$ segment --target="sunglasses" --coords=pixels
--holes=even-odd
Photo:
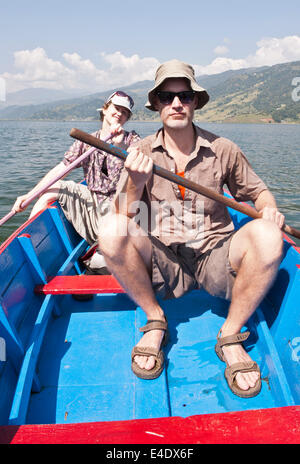
[[[132,98],[133,97],[131,97],[124,92],[122,91],[117,91],[113,93],[108,99],[108,101],[112,99],[114,97],[112,96],[118,95],[116,96],[124,97],[129,99],[130,107],[131,109],[134,105],[134,102]]]
[[[157,91],[156,94],[162,104],[171,104],[176,96],[179,98],[182,104],[188,104],[192,102],[195,96],[195,92],[191,90],[189,91],[174,92],[166,91]]]

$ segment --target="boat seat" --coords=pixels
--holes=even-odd
[[[54,295],[71,294],[89,294],[112,293],[124,293],[125,291],[114,277],[110,275],[81,275],[54,276],[48,279],[48,283],[44,284],[40,284],[35,287],[35,293],[47,295],[50,294]]]

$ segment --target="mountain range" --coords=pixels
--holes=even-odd
[[[222,73],[196,77],[199,84],[208,90],[210,101],[203,109],[195,112],[195,120],[211,122],[261,123],[266,122],[300,123],[300,103],[299,98],[292,98],[292,92],[296,90],[292,83],[296,77],[300,84],[300,61],[276,65],[228,71]],[[107,96],[116,89],[87,95],[73,95],[69,92],[41,89],[28,89],[14,94],[10,94],[5,104],[0,105],[0,119],[24,120],[95,120],[100,117],[96,109],[102,106]],[[146,109],[144,105],[147,99],[147,92],[154,85],[153,81],[143,81],[121,88],[134,98],[135,104],[132,120],[149,121],[158,119],[158,114]]]

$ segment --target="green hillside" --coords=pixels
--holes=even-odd
[[[292,84],[292,79],[300,75],[300,62],[295,62],[260,68],[249,71],[246,70],[241,74],[232,77],[210,89],[211,101],[198,115],[196,119],[206,121],[239,122],[300,122],[300,103],[292,100],[292,93],[295,88]]]
[[[241,122],[256,123],[269,122],[300,123],[300,102],[293,101],[292,96],[293,89],[292,80],[300,75],[300,61],[291,63],[286,63],[273,66],[230,71],[214,75],[201,76],[197,79],[200,84],[207,89],[210,96],[210,102],[201,110],[196,112],[195,119],[199,121],[216,122]],[[37,105],[16,106],[10,106],[0,110],[0,119],[58,120],[98,120],[97,108],[101,107],[107,97],[113,90],[76,98]],[[147,92],[154,84],[150,81],[142,81],[122,89],[131,94],[135,101],[133,120],[154,120],[158,118],[157,113],[148,110],[144,107],[147,97]]]

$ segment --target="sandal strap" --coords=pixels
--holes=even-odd
[[[245,398],[250,398],[256,396],[260,392],[261,388],[261,375],[260,370],[256,362],[250,361],[248,362],[242,362],[236,363],[231,366],[226,368],[224,373],[229,387],[234,394],[240,397]],[[253,387],[250,387],[246,390],[242,390],[237,384],[235,379],[238,372],[242,373],[245,372],[250,372],[254,371],[259,373],[259,377]]]
[[[158,356],[159,350],[149,347],[142,347],[136,346],[132,349],[132,353],[131,355],[132,359],[136,356],[147,356],[145,357],[153,356],[157,358]]]
[[[247,331],[246,332],[235,334],[228,336],[220,338],[218,338],[218,346],[221,347],[227,345],[238,344],[243,342],[249,338],[250,333],[251,332]]]
[[[225,362],[225,360],[222,347],[226,345],[239,344],[246,340],[249,337],[250,333],[249,331],[245,331],[245,332],[223,337],[220,336],[222,331],[220,330],[217,336],[217,343],[215,346],[215,351],[221,361]]]
[[[226,378],[231,380],[233,383],[235,376],[236,378],[237,373],[242,373],[251,372],[253,371],[260,372],[260,370],[256,362],[250,361],[248,362],[242,362],[236,363],[226,368]]]
[[[166,331],[168,327],[167,321],[157,320],[148,320],[146,325],[142,327],[139,329],[140,331],[145,333],[150,331],[159,329],[160,330],[164,330]]]

